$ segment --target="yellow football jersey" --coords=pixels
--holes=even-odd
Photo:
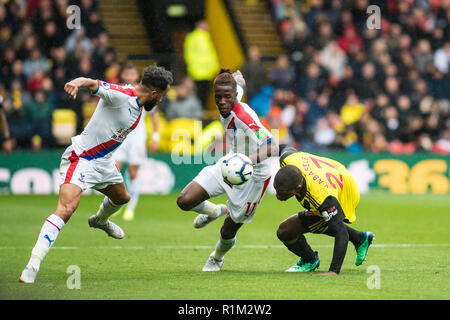
[[[300,195],[296,196],[304,208],[309,210],[313,213],[320,216],[319,208],[328,196],[334,196],[339,202],[344,212],[347,221],[353,223],[356,219],[355,210],[359,202],[360,198],[359,190],[355,181],[344,165],[334,160],[304,152],[294,152],[284,158],[281,162],[281,167],[288,165],[293,165],[300,169],[306,181],[306,192],[304,197],[300,200]]]

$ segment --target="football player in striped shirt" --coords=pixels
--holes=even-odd
[[[77,78],[65,84],[64,90],[69,94],[72,99],[76,99],[79,89],[86,89],[100,98],[93,115],[82,133],[72,138],[72,143],[63,154],[60,165],[60,184],[59,198],[55,212],[46,219],[42,227],[28,263],[19,278],[19,282],[34,283],[42,261],[56,239],[61,229],[68,221],[78,206],[83,191],[90,187],[102,193],[105,197],[97,213],[87,220],[90,227],[102,229],[110,236],[116,239],[121,239],[125,236],[123,230],[108,219],[113,214],[129,201],[130,196],[126,189],[122,176],[119,171],[112,156],[114,151],[118,148],[128,135],[139,123],[143,109],[149,111],[159,102],[166,93],[172,81],[172,74],[163,68],[155,66],[149,66],[143,70],[143,75],[139,84],[135,87],[129,85],[123,86],[82,77]]]
[[[207,166],[182,190],[177,200],[178,206],[185,211],[194,211],[198,214],[194,221],[194,228],[202,228],[218,218],[226,215],[220,232],[220,236],[215,248],[208,258],[202,271],[220,271],[224,261],[224,255],[235,245],[237,232],[243,224],[251,222],[269,184],[272,174],[269,157],[278,155],[278,144],[270,133],[261,123],[256,113],[246,104],[240,101],[242,96],[245,82],[240,72],[232,73],[227,69],[222,69],[214,82],[214,92],[215,102],[220,114],[220,120],[229,142],[231,152],[246,154],[253,163],[254,167],[252,178],[242,185],[230,185],[224,181],[219,164]],[[226,193],[228,197],[227,205],[223,204],[216,205],[207,199],[215,197]]]
[[[317,269],[320,264],[318,253],[313,251],[307,242],[304,234],[309,232],[328,235],[335,238],[332,262],[328,271],[322,275],[338,275],[346,254],[347,246],[349,241],[354,245],[356,252],[355,266],[361,265],[365,259],[369,247],[374,239],[373,233],[357,231],[346,224],[354,223],[356,219],[355,211],[360,199],[359,191],[355,180],[343,165],[336,161],[304,152],[299,152],[291,146],[280,145],[280,169],[274,177],[274,186],[278,200],[285,201],[294,196],[306,210],[292,216],[283,221],[276,232],[278,237],[290,251],[300,257],[298,263],[285,271],[290,272],[308,272]]]

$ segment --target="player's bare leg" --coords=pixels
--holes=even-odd
[[[220,237],[216,245],[215,249],[210,255],[204,267],[203,266],[203,271],[220,271],[223,265],[224,259],[225,254],[235,245],[236,241],[236,236],[237,232],[243,224],[234,222],[229,215],[225,219],[222,227],[220,233]]]
[[[35,279],[37,275],[42,261],[55,241],[61,229],[68,221],[77,208],[79,204],[82,192],[81,188],[73,184],[62,184],[60,188],[59,197],[55,212],[47,218],[42,227],[35,245],[32,250],[30,259],[26,267],[22,272],[19,278],[19,282],[30,283],[34,283]]]
[[[187,211],[193,211],[199,213],[195,220],[193,224],[195,228],[201,228],[220,217],[228,213],[228,210],[226,206],[222,204],[217,205],[207,200],[210,198],[209,194],[205,191],[201,185],[194,181],[192,181],[184,188],[177,199],[177,204],[182,210]]]
[[[126,190],[124,182],[111,185],[103,189],[97,191],[104,193],[105,197],[97,213],[89,218],[88,221],[90,227],[97,228],[104,230],[108,235],[116,239],[121,239],[124,237],[124,233],[122,229],[114,223],[109,220],[109,217],[119,210],[122,206],[128,202],[130,198],[130,196]]]
[[[277,236],[290,251],[300,257],[300,259],[298,263],[285,271],[289,272],[304,272],[311,271],[318,267],[320,263],[318,258],[318,254],[312,250],[303,234],[308,232],[302,223],[297,214],[295,214],[283,221],[280,225],[277,231]]]
[[[119,161],[116,161],[116,166],[119,171],[120,173],[122,169],[124,163]],[[111,217],[115,217],[119,215],[124,211],[124,207],[121,207],[119,210],[114,213]]]
[[[140,180],[138,176],[139,165],[128,165],[128,171],[130,179],[130,182],[128,186],[128,191],[130,195],[130,200],[127,204],[124,211],[123,220],[130,221],[134,219],[134,214],[139,198],[140,193],[139,192],[140,184]]]

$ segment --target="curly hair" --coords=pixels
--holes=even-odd
[[[141,83],[147,86],[152,87],[160,91],[166,90],[169,85],[173,82],[173,77],[171,72],[155,65],[144,68]]]
[[[287,165],[280,168],[280,169],[276,174],[274,180],[274,186],[283,186],[284,189],[292,190],[296,189],[298,185],[303,184],[304,178],[300,170],[295,166],[291,165]]]
[[[231,69],[221,69],[218,75],[215,79],[213,84],[214,86],[218,85],[231,86],[235,91],[236,89],[236,82],[230,70]]]

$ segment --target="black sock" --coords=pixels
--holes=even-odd
[[[364,238],[364,233],[360,231],[354,229],[346,225],[346,228],[349,235],[349,241],[351,242],[357,247],[360,245]]]
[[[284,245],[292,252],[303,259],[304,262],[314,262],[315,260],[315,254],[307,242],[305,237],[301,234],[295,241],[291,242],[283,242]]]

